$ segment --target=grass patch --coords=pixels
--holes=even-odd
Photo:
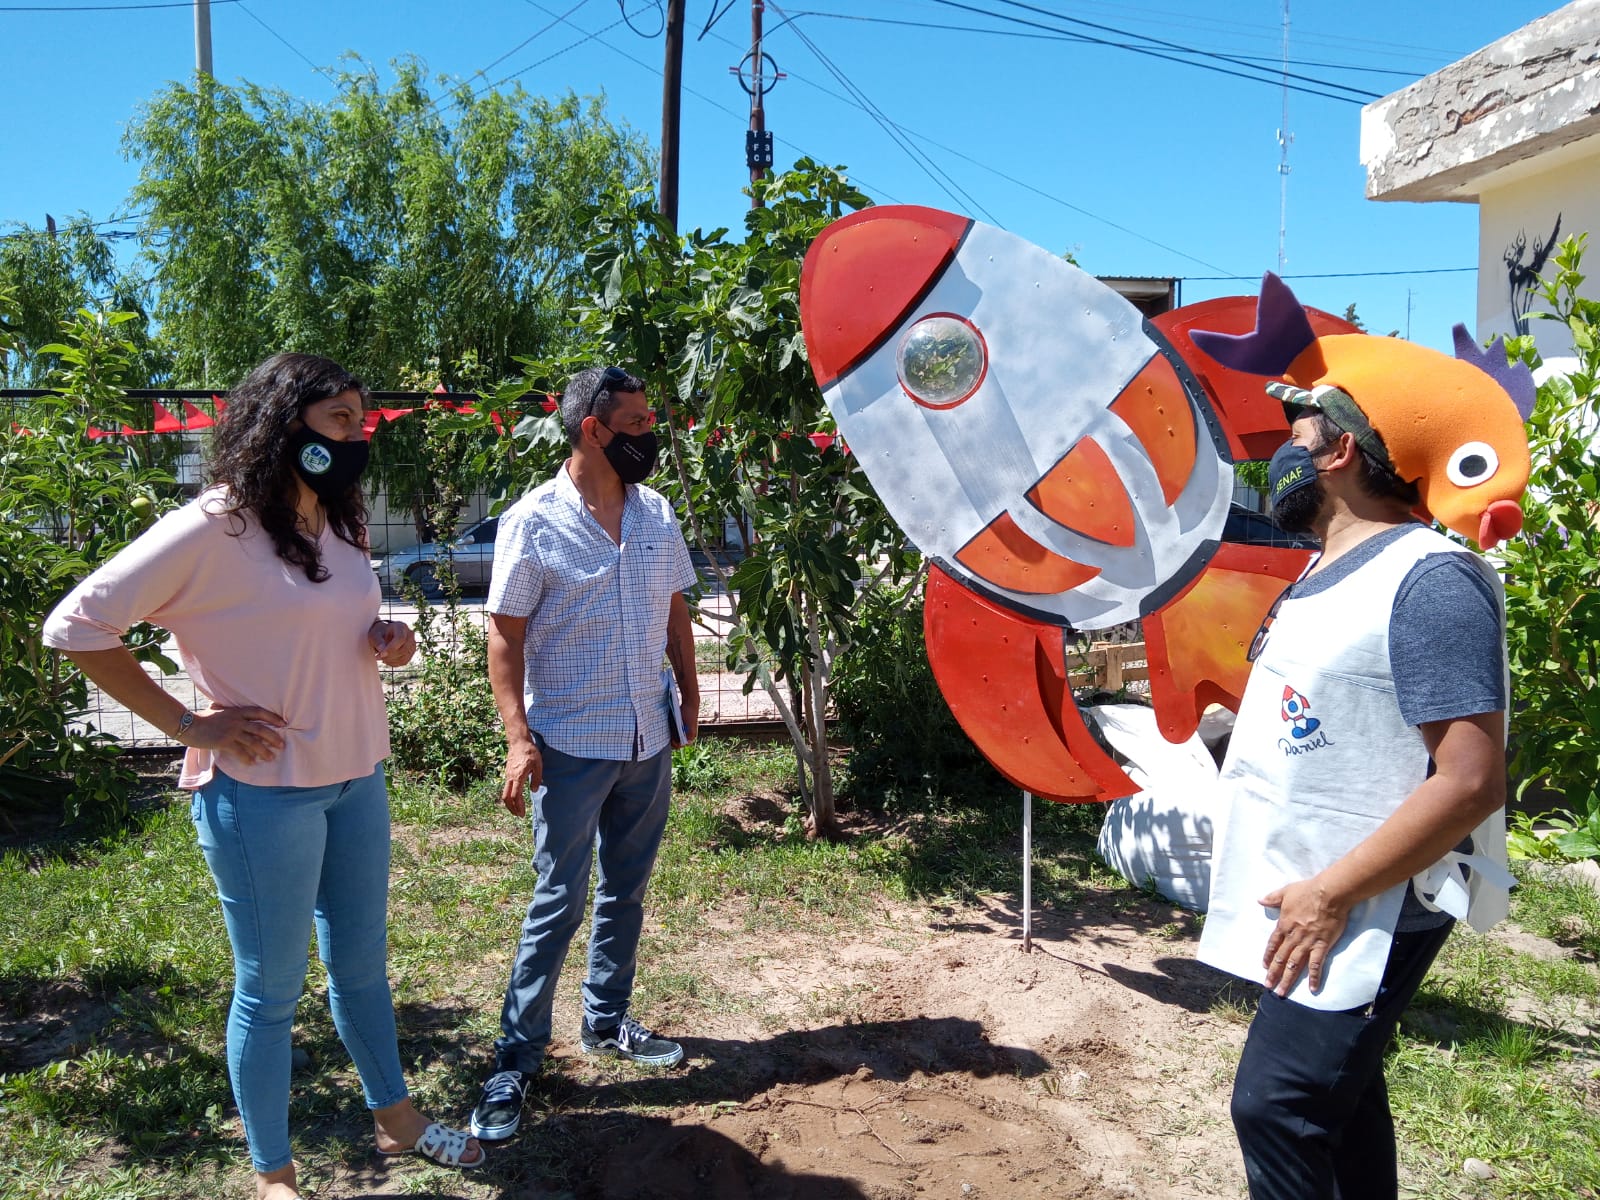
[[[232,971],[219,905],[194,839],[187,801],[175,796],[114,837],[8,853],[0,866],[0,1158],[0,1200],[135,1200],[154,1196],[193,1200],[249,1192],[249,1167],[225,1075],[223,1042]],[[1020,892],[1021,804],[1012,790],[939,797],[913,811],[845,812],[846,843],[808,843],[788,744],[706,741],[674,754],[676,796],[651,892],[636,993],[641,1013],[668,1013],[678,1029],[728,1013],[759,1023],[791,1052],[805,1042],[786,1020],[855,1028],[867,1000],[858,983],[828,979],[776,1015],[725,984],[722,969],[756,972],[772,961],[778,934],[840,943],[862,936],[907,949],[927,934],[883,927],[909,904],[934,909],[942,926],[959,928],[965,911]],[[1593,1028],[1600,901],[1585,889],[1538,876],[1516,893],[1516,922],[1565,946],[1566,957],[1533,958],[1488,937],[1453,936],[1408,1019],[1389,1074],[1407,1167],[1426,1198],[1581,1195],[1600,1186]],[[461,794],[399,775],[392,779],[391,969],[408,1081],[423,1108],[459,1118],[480,1082],[497,1029],[500,994],[533,883],[530,829],[499,806],[497,779],[484,779]],[[731,1105],[727,1083],[664,1082],[623,1064],[578,1085],[578,1067],[559,1059],[536,1103],[547,1130],[477,1179],[412,1165],[373,1186],[385,1194],[444,1194],[477,1200],[526,1192],[533,1184],[580,1190],[592,1146],[579,1131],[685,1104]],[[327,1012],[325,979],[314,957],[293,1038],[307,1060],[293,1078],[291,1124],[304,1184],[335,1196],[365,1194],[370,1132],[357,1081]],[[1192,928],[1166,905],[1112,877],[1093,855],[1099,807],[1036,803],[1034,893],[1040,913],[1080,914],[1088,902],[1177,939]],[[1236,987],[1211,1012],[1226,1022],[1248,1021],[1254,995]],[[570,951],[559,1002],[571,1006],[586,952],[581,934]],[[1501,1176],[1469,1185],[1458,1172],[1466,1156],[1484,1157]]]
[[[1524,928],[1571,950],[1588,961],[1591,968],[1600,958],[1600,894],[1590,885],[1565,876],[1547,867],[1523,860],[1511,864],[1521,886],[1513,890],[1513,918]]]

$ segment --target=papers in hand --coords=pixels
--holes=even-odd
[[[664,699],[668,714],[673,744],[679,746],[687,744],[689,739],[683,720],[680,697],[674,675],[670,668],[663,668],[661,675]]]

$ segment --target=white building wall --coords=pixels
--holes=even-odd
[[[1480,223],[1476,333],[1481,342],[1494,335],[1518,332],[1508,260],[1516,260],[1524,270],[1538,267],[1538,275],[1549,276],[1552,263],[1537,263],[1541,251],[1553,257],[1552,235],[1559,217],[1560,229],[1556,241],[1585,232],[1591,236],[1582,270],[1588,278],[1579,294],[1600,300],[1600,138],[1592,138],[1483,180],[1478,195]],[[1533,334],[1544,358],[1571,353],[1572,345],[1564,326],[1537,318],[1525,321],[1526,331]],[[1534,300],[1536,311],[1546,307]]]

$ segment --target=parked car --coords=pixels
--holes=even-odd
[[[378,573],[380,585],[389,593],[399,593],[407,580],[431,602],[444,598],[440,564],[448,559],[463,593],[487,590],[492,570],[498,517],[488,517],[470,526],[454,540],[443,545],[433,542],[423,543],[411,548],[394,552],[379,560]]]

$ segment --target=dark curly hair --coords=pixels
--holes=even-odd
[[[330,574],[321,562],[316,541],[301,530],[296,503],[299,491],[289,448],[290,425],[309,405],[355,389],[366,404],[370,395],[365,384],[337,363],[319,356],[282,352],[261,363],[228,393],[224,410],[214,430],[207,463],[211,483],[227,487],[229,516],[254,518],[272,540],[279,558],[303,570],[311,582],[323,582]],[[344,542],[365,550],[367,510],[360,483],[354,483],[341,497],[323,501],[330,529]]]

